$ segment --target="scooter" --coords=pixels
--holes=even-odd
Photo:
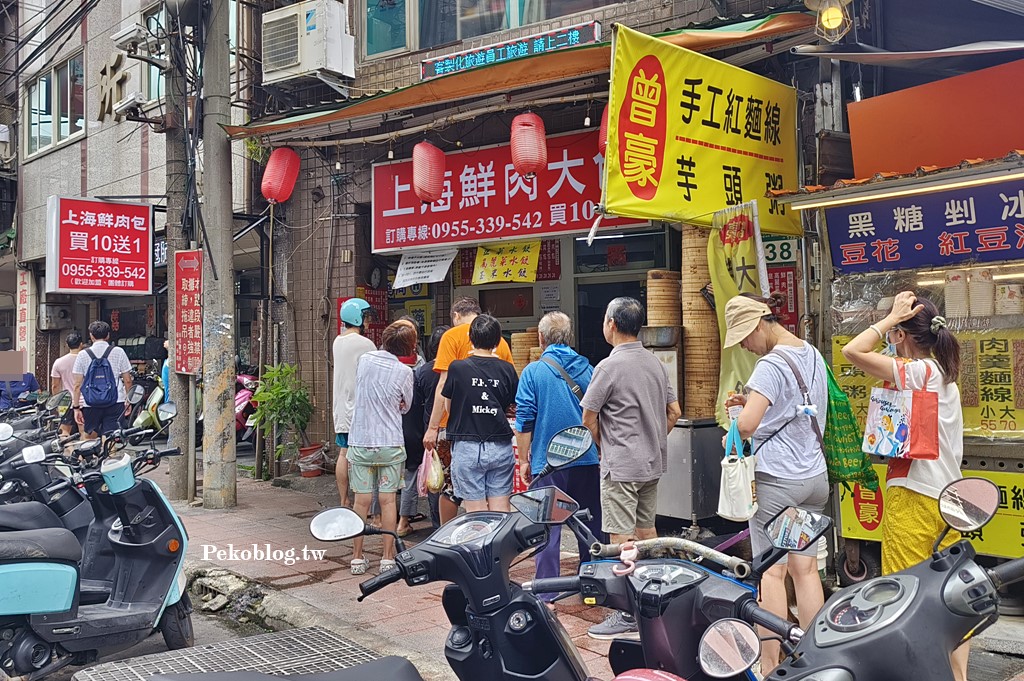
[[[192,646],[191,604],[185,591],[183,564],[188,541],[185,529],[156,484],[136,475],[156,469],[162,457],[180,454],[178,449],[159,451],[152,449],[135,456],[103,459],[99,466],[78,464],[73,482],[96,492],[113,510],[115,517],[101,521],[114,556],[112,581],[104,603],[87,604],[83,600],[82,577],[89,559],[75,535],[62,527],[34,527],[0,534],[0,627],[0,671],[24,681],[35,681],[67,665],[93,663],[98,657],[131,647],[159,628],[170,650]],[[56,464],[64,460],[60,454],[49,454],[36,445],[19,455],[25,465]],[[0,506],[0,525],[9,526],[24,518],[10,517],[27,504]]]
[[[137,415],[131,424],[133,429],[160,431],[166,427],[169,422],[161,422],[159,406],[164,403],[164,388],[158,380],[156,386],[150,391],[144,407],[138,410]],[[130,436],[129,443],[134,446],[140,445],[145,435],[140,434]]]
[[[253,375],[239,373],[236,379],[236,393],[234,402],[235,416],[235,430],[237,442],[251,442],[255,431],[255,422],[252,418],[255,411],[256,403],[252,401],[252,397],[258,387],[258,378]]]

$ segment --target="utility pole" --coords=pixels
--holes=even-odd
[[[167,247],[167,289],[168,337],[170,350],[173,354],[175,338],[175,313],[178,302],[174,294],[176,274],[174,254],[178,250],[189,249],[189,243],[184,230],[184,217],[187,175],[187,133],[184,115],[187,104],[187,84],[179,51],[169,44],[166,52],[170,67],[165,72],[166,111],[172,122],[166,133],[166,183],[167,206],[165,236]],[[185,456],[168,458],[169,474],[167,492],[170,499],[193,501],[189,493],[192,486],[188,481],[189,459],[195,457],[195,441],[189,438],[189,422],[196,417],[191,413],[188,392],[191,382],[186,376],[175,372],[172,364],[169,374],[169,385],[164,388],[177,406],[178,413],[168,430],[169,442],[181,448]],[[168,41],[177,40],[184,29],[177,16],[169,19]],[[174,361],[171,355],[167,361]]]
[[[221,126],[230,124],[229,57],[229,0],[213,0],[207,6],[211,13],[206,38],[203,71],[204,118],[203,122],[204,160],[204,212],[209,257],[204,265],[204,371],[203,504],[205,508],[223,508],[236,506],[236,454],[233,411],[236,374],[234,333],[234,303],[232,173],[230,142]]]

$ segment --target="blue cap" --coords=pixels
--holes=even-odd
[[[363,326],[363,312],[371,307],[368,302],[360,298],[350,298],[342,303],[340,311],[341,320],[345,323],[351,326]]]

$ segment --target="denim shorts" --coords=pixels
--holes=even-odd
[[[455,496],[467,501],[480,501],[490,498],[508,496],[512,493],[513,476],[515,464],[511,439],[507,442],[492,442],[458,441],[452,443],[452,455],[451,474]]]

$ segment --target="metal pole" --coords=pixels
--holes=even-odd
[[[226,508],[236,506],[236,454],[233,411],[236,376],[234,334],[234,285],[232,223],[231,146],[221,126],[230,124],[229,57],[229,0],[211,0],[204,59],[204,186],[205,222],[208,226],[209,267],[204,278],[204,374],[203,502],[205,508]]]
[[[169,474],[167,493],[170,499],[194,499],[194,435],[189,435],[195,414],[191,391],[185,400],[185,392],[189,383],[186,376],[173,371],[176,306],[174,253],[190,247],[189,238],[184,229],[185,222],[187,173],[187,85],[180,51],[168,45],[167,53],[170,60],[170,67],[165,74],[167,114],[174,118],[166,133],[166,183],[167,205],[165,235],[167,246],[167,305],[168,324],[167,332],[172,370],[168,372],[168,385],[164,386],[168,398],[176,402],[179,412],[168,428],[168,442],[180,447],[187,456],[168,459]],[[179,39],[182,28],[177,18],[173,18],[171,41]]]
[[[263,374],[265,363],[267,336],[265,329],[265,322],[266,306],[263,300],[260,300],[258,307],[259,348],[257,358],[258,372],[261,378]],[[263,480],[265,468],[264,455],[264,438],[261,430],[257,429],[254,434],[255,450],[255,464],[254,479],[259,480]]]
[[[196,418],[187,418],[187,433],[188,441],[186,462],[187,474],[187,494],[186,499],[190,504],[196,497],[196,490],[197,472],[195,439],[196,441]],[[194,414],[196,410],[196,381],[195,376],[188,376],[187,384],[188,390],[188,414]]]

